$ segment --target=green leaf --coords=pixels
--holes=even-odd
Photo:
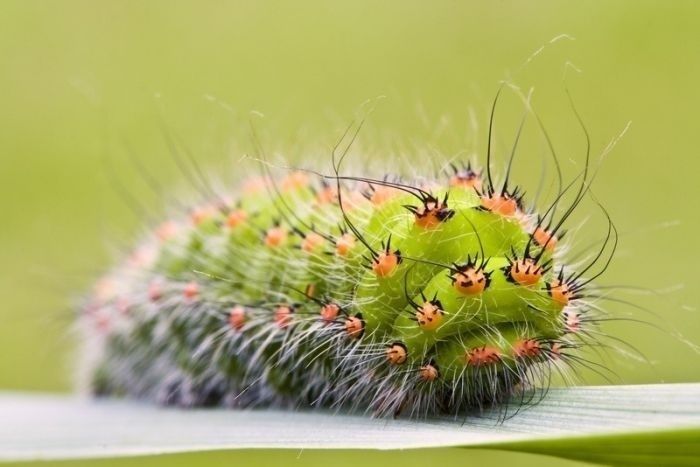
[[[504,410],[492,410],[481,415],[458,419],[448,418],[423,421],[373,419],[366,416],[303,411],[196,409],[161,408],[134,401],[81,399],[70,396],[8,393],[0,394],[0,461],[9,461],[111,457],[201,451],[260,448],[275,449],[402,449],[436,447],[486,448],[544,454],[611,465],[700,465],[700,383],[687,384],[589,387],[551,389],[538,404],[519,409],[515,401]]]

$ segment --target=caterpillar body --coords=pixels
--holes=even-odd
[[[506,172],[498,184],[491,175],[490,147],[483,170],[470,163],[452,163],[440,176],[407,181],[397,177],[375,178],[340,174],[341,159],[333,158],[334,175],[296,169],[276,178],[267,171],[242,183],[235,196],[216,196],[207,204],[196,206],[186,216],[161,223],[125,261],[98,282],[81,315],[89,342],[90,388],[96,394],[126,395],[176,405],[327,407],[390,416],[400,413],[413,417],[460,413],[495,404],[549,379],[551,374],[579,361],[576,349],[585,345],[591,307],[586,303],[586,290],[598,274],[586,276],[616,234],[611,222],[602,249],[576,271],[565,264],[562,236],[565,222],[589,191],[588,156],[583,171],[543,209],[528,206]],[[563,208],[564,194],[574,194]]]

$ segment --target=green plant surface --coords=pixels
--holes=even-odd
[[[335,450],[391,450],[462,447],[520,451],[613,465],[693,465],[700,461],[700,384],[588,387],[551,389],[545,398],[530,407],[522,408],[518,403],[482,414],[461,419],[435,419],[422,421],[374,419],[359,415],[347,415],[322,412],[195,410],[162,409],[141,403],[113,400],[91,401],[62,396],[7,394],[0,397],[0,409],[4,415],[0,433],[0,460],[50,460],[116,457],[219,450],[260,449]],[[460,454],[468,459],[470,451]]]
[[[401,465],[407,467],[423,467],[433,465],[439,465],[447,467],[464,467],[490,465],[517,465],[527,467],[589,467],[593,464],[545,456],[477,449],[471,449],[466,454],[463,448],[433,448],[431,449],[413,449],[396,451],[360,450],[247,450],[204,452],[143,457],[57,461],[43,461],[27,463],[2,464],[20,467],[94,467],[184,467],[196,465],[205,465],[209,467],[228,467],[232,465],[242,465],[256,467],[278,466],[307,467],[326,467],[330,465],[341,467]]]

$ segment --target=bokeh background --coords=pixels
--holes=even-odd
[[[700,320],[696,287],[699,256],[698,112],[700,96],[700,3],[689,1],[468,2],[450,1],[255,2],[217,1],[6,1],[0,3],[0,292],[0,390],[71,391],[76,337],[71,331],[76,300],[138,234],[143,222],[124,205],[110,178],[117,178],[127,191],[157,213],[167,205],[150,191],[129,160],[129,151],[165,185],[183,187],[183,177],[169,155],[160,128],[165,125],[191,148],[200,164],[221,173],[255,171],[255,165],[240,158],[251,147],[247,123],[251,110],[265,114],[256,118],[264,142],[294,162],[310,157],[302,148],[329,148],[366,98],[385,96],[370,118],[359,144],[387,154],[418,155],[410,148],[426,146],[447,155],[484,151],[487,112],[500,80],[508,78],[525,92],[534,87],[533,103],[553,141],[569,178],[579,171],[585,144],[565,92],[567,87],[592,137],[594,157],[630,123],[629,129],[600,167],[594,190],[622,233],[617,257],[604,277],[605,284],[640,286],[614,297],[649,308],[646,312],[617,303],[608,304],[612,312],[629,313],[653,326],[629,322],[610,323],[603,328],[639,348],[648,362],[613,354],[603,359],[614,375],[582,374],[591,384],[698,381],[700,359],[693,345],[700,343]],[[419,465],[436,459],[445,465],[502,464],[564,465],[541,457],[476,451],[445,450],[408,454],[262,452],[203,454],[160,458],[162,465],[243,462],[249,465],[286,462],[294,465],[380,463]],[[547,150],[532,118],[516,164],[516,175],[527,183],[537,179]],[[506,91],[497,125],[497,156],[505,157],[523,106],[514,92]],[[604,218],[591,206],[577,217],[579,222],[591,216],[581,235],[590,242],[604,234]],[[153,465],[154,460],[120,460],[98,464]]]

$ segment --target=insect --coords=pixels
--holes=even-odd
[[[536,207],[513,181],[510,171],[515,146],[505,173],[494,174],[491,148],[492,110],[486,153],[481,167],[473,161],[453,161],[438,176],[409,180],[394,176],[377,177],[350,175],[341,170],[348,151],[337,146],[332,153],[333,173],[293,169],[278,179],[266,171],[243,182],[234,197],[217,196],[191,209],[188,215],[162,222],[126,260],[98,282],[82,313],[88,339],[92,342],[91,387],[94,393],[124,395],[184,406],[219,405],[238,407],[324,407],[389,416],[403,414],[413,417],[454,414],[498,404],[532,386],[547,382],[552,373],[583,361],[576,351],[589,343],[590,316],[596,312],[586,299],[593,281],[603,273],[612,258],[618,235],[608,216],[607,234],[588,260],[568,267],[563,240],[568,219],[588,194],[592,178],[588,150],[580,171],[566,183],[560,180],[558,193],[546,205]]]

